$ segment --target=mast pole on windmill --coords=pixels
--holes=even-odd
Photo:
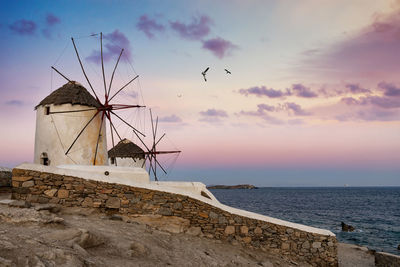
[[[71,38],[74,48],[75,51],[79,62],[83,73],[91,89],[95,96],[97,101],[100,102],[99,98],[98,97],[89,80],[87,76],[82,63],[77,49],[75,44],[74,39],[72,36]]]

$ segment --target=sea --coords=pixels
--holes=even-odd
[[[373,250],[386,252],[400,255],[400,250],[396,249],[400,244],[400,187],[273,187],[264,187],[256,189],[214,189],[210,190],[221,203],[234,207],[254,212],[268,216],[292,222],[329,230],[336,234],[337,239],[341,242],[350,243],[365,246]],[[354,232],[341,232],[341,221],[356,228]]]

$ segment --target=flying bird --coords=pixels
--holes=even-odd
[[[231,74],[231,72],[229,70],[225,69],[224,69],[226,72],[226,74]]]
[[[209,69],[209,67],[208,67],[200,74],[202,74],[205,81],[207,81],[206,77],[206,73]]]

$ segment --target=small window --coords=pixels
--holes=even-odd
[[[115,164],[115,158],[113,157],[111,157],[111,164]]]
[[[50,108],[51,107],[47,106],[45,108],[45,115],[49,115],[50,113]]]
[[[48,166],[50,163],[50,161],[48,157],[47,153],[43,152],[41,155],[41,160],[40,160],[42,165],[44,165]]]

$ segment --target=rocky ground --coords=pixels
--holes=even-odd
[[[178,222],[173,221],[169,222],[160,216],[131,218],[114,215],[99,214],[95,210],[78,208],[61,208],[55,205],[39,204],[30,207],[29,203],[18,201],[10,201],[9,195],[2,193],[0,199],[0,266],[168,266],[308,266],[286,260],[278,255],[272,255],[260,250],[244,248],[238,244],[233,244],[209,239],[195,231],[182,233]],[[339,250],[340,266],[374,266],[374,257],[366,250],[352,245],[340,244]]]

